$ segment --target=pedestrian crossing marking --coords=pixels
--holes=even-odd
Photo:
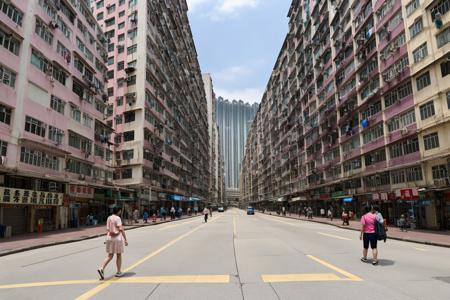
[[[343,275],[348,279],[354,281],[362,281],[364,280],[359,277],[335,266],[325,261],[315,257],[311,255],[307,255],[307,257],[317,262],[330,269]]]
[[[104,281],[94,280],[79,280],[57,281],[41,282],[25,283],[4,285],[0,285],[0,289],[9,289],[30,288],[37,287],[60,286],[73,285],[96,284],[137,284],[144,283],[167,284],[206,284],[211,283],[224,284],[230,282],[230,275],[177,275],[175,276],[155,276],[133,277],[127,277],[117,278],[113,277],[109,280]]]
[[[294,282],[315,281],[332,281],[347,280],[337,276],[336,274],[330,273],[318,273],[316,274],[281,274],[261,275],[262,279],[265,283],[288,282]]]
[[[324,236],[331,237],[337,239],[351,241],[351,239],[349,238],[344,237],[336,235],[324,233],[322,232],[316,232],[319,234]]]

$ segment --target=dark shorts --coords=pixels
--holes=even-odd
[[[368,249],[369,247],[369,242],[370,244],[371,249],[376,249],[377,247],[377,238],[376,233],[364,233],[363,236],[363,243],[364,249]]]

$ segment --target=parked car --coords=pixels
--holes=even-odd
[[[255,214],[254,209],[252,206],[248,206],[247,209],[247,215],[254,215]]]
[[[218,207],[217,211],[220,212],[224,212],[224,207],[220,206],[222,207]]]

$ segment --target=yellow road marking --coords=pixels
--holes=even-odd
[[[193,229],[186,233],[169,242],[157,250],[153,252],[145,257],[141,259],[124,270],[125,273],[140,265],[165,250],[179,241],[192,234],[198,230],[204,225],[202,224]],[[86,300],[97,294],[118,280],[117,278],[113,278],[109,280],[102,283],[83,294],[74,300]],[[221,217],[218,217],[211,221],[212,222],[217,220]]]
[[[343,275],[349,279],[353,281],[360,281],[364,280],[357,276],[339,268],[329,263],[322,260],[311,255],[307,255],[307,257],[321,264],[326,267],[339,273]]]
[[[423,248],[414,247],[412,248],[419,251],[426,252],[430,250]]]
[[[321,274],[281,274],[265,275],[261,275],[263,282],[267,283],[278,282],[291,282],[314,281],[334,281],[345,280],[332,273],[325,273]]]
[[[351,240],[350,238],[342,237],[337,235],[329,234],[321,232],[316,232],[319,234],[325,236],[334,238],[342,240],[346,240],[350,241]]]
[[[68,285],[89,284],[97,284],[100,282],[97,280],[70,280],[68,281],[61,281],[45,282],[23,283],[19,284],[1,285],[0,284],[0,289],[12,289],[21,288],[36,287],[55,286]]]
[[[153,276],[135,277],[131,277],[115,278],[113,284],[122,284],[145,283],[192,283],[229,283],[230,279],[229,275],[178,275],[174,276]],[[70,280],[68,281],[38,282],[31,283],[27,283],[4,285],[0,285],[0,289],[15,289],[20,288],[43,287],[52,286],[73,285],[94,284],[98,284],[100,280]]]
[[[187,222],[181,222],[183,223],[177,222],[177,224],[168,225],[158,229],[159,231],[160,229],[160,231],[169,229],[185,225],[186,224],[194,223],[194,222],[198,223],[199,221],[199,219],[194,219],[196,220],[192,220]]]

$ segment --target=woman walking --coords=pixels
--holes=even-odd
[[[127,240],[120,216],[121,208],[115,207],[114,206],[112,215],[108,217],[107,222],[107,229],[106,248],[107,256],[104,261],[102,266],[97,270],[100,276],[100,280],[104,280],[104,271],[106,267],[116,254],[116,261],[117,271],[115,275],[117,277],[122,277],[123,275],[121,271],[122,258],[122,254],[124,251],[124,245],[129,246]]]
[[[372,250],[373,256],[372,264],[377,266],[378,262],[377,237],[376,230],[376,221],[377,223],[376,215],[376,211],[368,205],[365,209],[365,214],[361,218],[361,227],[360,240],[363,240],[363,256],[361,259],[362,262],[368,262],[367,257],[369,245],[369,243]]]

